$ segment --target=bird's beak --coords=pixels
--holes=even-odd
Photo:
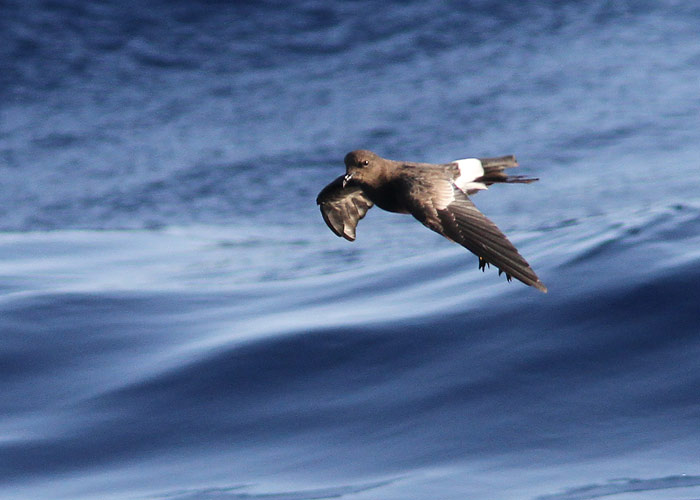
[[[353,174],[349,173],[345,175],[343,179],[343,183],[342,185],[344,189],[346,185],[352,178],[352,175]]]

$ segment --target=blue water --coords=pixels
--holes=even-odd
[[[700,5],[681,1],[383,2],[262,2],[78,0],[3,0],[0,8],[0,499],[539,499],[700,500]],[[314,202],[317,191],[343,171],[342,156],[361,147],[391,158],[443,163],[461,157],[517,154],[523,174],[541,177],[536,184],[495,186],[474,200],[511,238],[549,288],[548,295],[477,268],[476,258],[407,217],[372,210],[360,224],[354,244],[335,237],[324,224]]]

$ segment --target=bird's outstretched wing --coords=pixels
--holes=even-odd
[[[479,266],[482,270],[488,264],[496,266],[500,273],[504,271],[510,281],[511,276],[546,293],[547,289],[526,261],[498,227],[479,211],[465,193],[448,180],[439,180],[437,187],[434,183],[429,187],[424,185],[417,185],[418,192],[411,193],[410,208],[412,215],[429,228],[437,232],[463,246],[479,257]]]
[[[328,226],[336,235],[341,236],[350,241],[354,241],[357,222],[364,217],[373,204],[359,186],[349,184],[343,187],[343,180],[344,176],[340,176],[324,188],[319,194],[316,201],[320,208],[324,220]]]

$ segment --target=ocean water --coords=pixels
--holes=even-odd
[[[10,499],[379,499],[700,500],[700,7],[693,2],[659,1],[277,2],[82,0],[0,0],[0,497]],[[521,173],[541,177],[536,184],[495,186],[475,197],[475,203],[509,235],[549,288],[548,295],[477,268],[477,258],[406,217],[374,210],[360,223],[354,244],[336,237],[325,227],[314,201],[320,189],[343,171],[342,156],[361,147],[390,158],[442,162],[469,156],[518,155]]]

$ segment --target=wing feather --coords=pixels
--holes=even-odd
[[[337,235],[353,242],[356,237],[356,227],[360,219],[362,219],[373,204],[359,186],[349,184],[343,187],[343,176],[340,176],[324,188],[319,194],[316,201],[319,206],[324,220],[330,229]]]
[[[423,189],[411,196],[411,213],[424,225],[463,246],[479,257],[482,269],[486,263],[496,266],[500,271],[544,292],[547,290],[530,266],[504,234],[499,230],[497,226],[478,210],[465,193],[448,180],[438,182],[450,182],[454,192],[454,200],[446,206],[433,198],[435,189]]]

